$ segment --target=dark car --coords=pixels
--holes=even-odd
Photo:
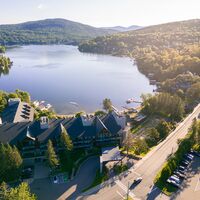
[[[33,169],[30,167],[26,167],[28,168],[24,168],[21,173],[21,178],[24,179],[28,179],[33,177]]]
[[[200,157],[200,153],[194,150],[192,150],[191,149],[190,154]]]
[[[135,179],[132,184],[130,188],[133,188],[137,185],[142,181],[142,177],[139,177]]]
[[[186,161],[188,160],[183,160],[181,163],[182,166],[187,167],[189,166],[190,162]]]
[[[194,157],[193,155],[188,153],[189,154],[185,154],[185,158],[188,160],[192,161]]]
[[[185,174],[186,173],[186,169],[185,168],[184,169],[182,165],[180,168],[180,165],[177,169],[180,173]]]

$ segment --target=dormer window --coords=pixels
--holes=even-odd
[[[49,121],[48,117],[44,116],[40,118],[40,128],[43,129],[48,129],[49,127]]]

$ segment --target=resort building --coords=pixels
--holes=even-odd
[[[28,114],[27,108],[23,102],[18,102],[8,106],[2,116],[2,124],[0,124],[0,142],[5,143],[9,143],[12,145],[16,145],[20,150],[24,158],[25,157],[32,157],[43,156],[46,150],[48,140],[51,139],[57,151],[59,147],[60,136],[63,131],[66,130],[73,142],[74,148],[90,148],[94,146],[115,145],[120,144],[123,138],[125,126],[126,126],[126,120],[125,116],[119,115],[114,111],[102,117],[92,116],[83,116],[75,118],[65,119],[48,119],[47,117],[43,117],[37,121],[33,121],[33,119],[30,115],[26,114],[27,118],[22,118],[22,111],[25,116],[24,110],[26,107],[26,111]],[[8,109],[13,111],[9,114]],[[32,109],[30,108],[30,112],[28,113],[32,113]],[[4,121],[7,119],[9,121]]]

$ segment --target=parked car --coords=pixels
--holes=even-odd
[[[180,178],[178,176],[174,175],[170,176],[170,179],[174,180],[175,182],[176,180],[176,183],[180,184],[181,182]]]
[[[182,166],[187,167],[189,166],[190,162],[186,160],[183,160],[181,163]]]
[[[190,154],[200,157],[200,153],[194,150],[192,150],[191,149]]]
[[[33,166],[26,166],[28,167],[24,167],[21,172],[21,178],[24,179],[28,179],[33,177]]]
[[[184,155],[188,158],[188,159],[193,160],[194,156],[191,154],[188,153]]]
[[[185,175],[186,171],[179,168],[178,167],[177,171],[182,174]]]
[[[186,168],[182,167],[184,166],[179,166],[177,169],[180,173],[185,174],[186,172]]]
[[[167,181],[169,183],[176,187],[180,188],[181,187],[180,184],[179,184],[175,181],[174,180],[169,178]]]
[[[53,177],[53,182],[56,183],[58,183],[58,177],[56,176]]]
[[[186,171],[186,167],[185,167],[181,165],[177,168],[184,171]]]
[[[185,156],[184,155],[184,160],[189,162],[190,163],[191,163],[193,159],[189,157]]]
[[[175,172],[174,170],[174,174],[183,179],[186,177],[185,175],[180,172],[181,171],[176,170]]]

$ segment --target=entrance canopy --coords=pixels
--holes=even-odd
[[[100,157],[100,172],[102,172],[102,167],[104,162],[115,161],[119,161],[123,158],[122,157],[120,153],[118,145],[117,147],[106,147],[102,148],[102,155]]]

